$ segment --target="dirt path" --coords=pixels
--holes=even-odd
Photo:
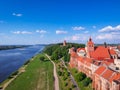
[[[59,82],[56,70],[56,68],[55,64],[47,54],[45,54],[53,64],[54,66],[54,72],[53,70],[54,76],[54,88],[55,90],[59,90]]]

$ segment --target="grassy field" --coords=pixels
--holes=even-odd
[[[34,60],[31,61],[26,68],[26,71],[17,77],[6,89],[7,90],[53,90],[53,82],[54,84],[53,75],[53,67],[52,63],[48,60],[42,61],[39,59],[42,54],[37,55],[34,59],[33,57]]]

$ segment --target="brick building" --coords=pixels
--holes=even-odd
[[[91,38],[90,38],[88,42],[87,43],[85,48],[78,48],[75,52],[74,48],[72,48],[69,50],[70,56],[70,61],[69,63],[71,68],[75,68],[84,73],[89,77],[91,77],[93,81],[92,85],[95,90],[120,90],[120,75],[119,71],[120,73],[119,67],[116,67],[117,66],[115,62],[116,62],[120,59],[118,59],[118,55],[116,53],[114,49],[109,46],[109,47],[105,45],[106,46],[95,46],[94,43]],[[116,71],[115,67],[116,68],[118,69]]]

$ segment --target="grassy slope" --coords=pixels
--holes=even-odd
[[[6,89],[7,90],[53,90],[53,66],[51,62],[49,61],[40,61],[39,59],[40,55],[36,56],[38,57],[35,57],[33,61],[29,63],[26,69],[26,71],[16,78]]]

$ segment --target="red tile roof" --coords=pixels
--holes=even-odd
[[[119,80],[120,78],[120,73],[114,73],[114,75],[108,80],[111,82],[114,80]]]
[[[116,53],[113,49],[109,49],[111,55],[112,54],[116,54]]]
[[[85,50],[85,48],[78,48],[77,51],[78,52],[82,50],[86,51]]]
[[[111,75],[115,72],[109,69],[108,69],[103,73],[102,77],[105,79],[109,80],[111,76]]]
[[[95,72],[95,73],[99,75],[107,68],[104,66],[100,66]]]
[[[114,80],[120,80],[120,73],[114,71],[109,69],[109,68],[104,67],[106,66],[100,66],[95,72],[95,74],[99,75],[103,78],[111,82]]]
[[[100,59],[110,58],[109,52],[107,47],[106,49],[104,46],[98,46],[94,52],[90,52],[90,57],[93,58],[101,60]]]

